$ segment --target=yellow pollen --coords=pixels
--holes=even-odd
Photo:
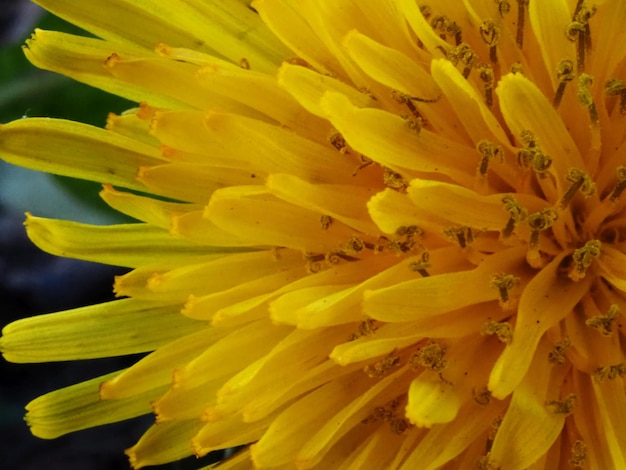
[[[581,169],[573,168],[566,173],[565,179],[572,184],[561,198],[558,205],[561,210],[565,209],[579,189],[586,199],[591,196],[596,192],[595,184],[589,175]]]
[[[578,91],[577,96],[579,101],[584,107],[588,108],[590,120],[593,127],[597,127],[599,124],[599,118],[597,110],[591,91],[589,87],[593,84],[593,78],[589,75],[583,72],[578,79]]]
[[[562,400],[556,400],[546,401],[546,406],[552,407],[554,414],[560,414],[569,415],[573,412],[576,405],[576,398],[575,394],[570,393]]]
[[[553,99],[553,107],[558,108],[562,99],[567,84],[575,78],[574,65],[572,61],[568,59],[562,59],[559,63],[557,67],[556,73],[559,84],[557,90]]]
[[[500,297],[500,304],[503,309],[509,309],[513,307],[513,303],[510,296],[510,290],[519,285],[520,278],[511,274],[501,273],[493,276],[490,280],[490,287],[498,289]]]
[[[597,240],[588,240],[584,246],[573,251],[572,257],[574,264],[573,268],[568,275],[572,280],[577,281],[584,278],[587,270],[591,265],[594,259],[600,255],[601,251],[601,242]]]
[[[596,382],[600,383],[606,379],[612,380],[618,378],[624,377],[626,374],[626,363],[621,363],[609,366],[604,366],[596,368],[593,372],[593,377]]]
[[[606,81],[604,89],[607,96],[619,96],[619,109],[621,115],[626,115],[626,84],[623,80],[615,78],[611,78]]]
[[[571,450],[571,458],[569,459],[569,463],[574,470],[584,468],[587,460],[587,447],[584,442],[580,440],[576,440],[573,444]]]
[[[441,372],[447,367],[446,351],[446,347],[434,342],[431,342],[419,349],[413,354],[409,360],[409,366],[413,368],[423,367],[437,372]]]
[[[614,331],[614,324],[616,320],[620,317],[619,309],[617,305],[613,304],[609,308],[608,312],[604,315],[597,315],[587,319],[585,322],[586,325],[597,330],[604,336],[609,337],[613,335]]]
[[[505,344],[510,344],[513,338],[513,332],[511,326],[508,322],[497,322],[492,320],[488,320],[482,327],[480,331],[481,335],[496,335],[499,341]]]
[[[565,354],[566,350],[571,346],[571,342],[568,338],[564,338],[556,343],[554,347],[550,352],[548,356],[549,362],[554,365],[559,365],[564,364],[566,359]]]
[[[485,20],[480,24],[479,30],[481,37],[485,44],[489,46],[490,60],[493,64],[497,62],[497,58],[496,47],[500,39],[501,32],[499,27],[491,20]]]
[[[372,378],[380,378],[384,376],[393,368],[398,366],[400,362],[400,358],[393,352],[384,358],[373,364],[367,365],[364,369],[365,374]]]

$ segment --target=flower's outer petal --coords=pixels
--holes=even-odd
[[[190,452],[190,442],[193,437],[204,424],[200,420],[195,419],[191,420],[182,420],[160,423],[152,425],[141,437],[137,443],[125,451],[129,458],[130,463],[133,469],[139,469],[148,466],[164,464],[178,460],[188,456]]]
[[[175,92],[171,95],[158,92],[153,87],[149,87],[146,83],[134,84],[112,75],[111,69],[104,66],[108,58],[115,54],[120,54],[128,60],[139,60],[146,57],[156,58],[153,53],[133,46],[129,44],[114,44],[98,39],[78,36],[52,31],[37,29],[30,39],[26,41],[27,46],[24,52],[29,61],[39,68],[63,74],[76,80],[137,102],[148,101],[154,106],[169,108],[169,107],[184,108],[189,106],[178,99],[179,94]],[[156,83],[165,84],[156,77]]]
[[[151,133],[166,146],[196,155],[195,163],[224,168],[235,168],[249,170],[252,177],[258,173],[260,177],[273,173],[287,173],[313,183],[328,183],[343,184],[348,178],[358,184],[364,184],[357,178],[352,178],[355,168],[354,159],[338,158],[336,149],[329,144],[326,146],[298,135],[286,129],[264,122],[242,116],[214,112],[208,113],[189,111],[156,112],[152,122]]]
[[[193,438],[191,444],[194,452],[197,457],[201,457],[212,451],[227,448],[233,448],[248,444],[259,440],[263,435],[274,416],[269,417],[263,420],[250,423],[242,422],[241,416],[235,415],[205,424]]]
[[[198,211],[192,211],[185,214],[172,216],[170,233],[173,237],[186,239],[192,244],[198,244],[206,246],[221,247],[225,247],[225,252],[252,251],[258,249],[258,244],[254,240],[246,239],[237,236],[222,229],[205,217],[205,209]]]
[[[421,42],[433,57],[442,57],[450,47],[448,43],[438,35],[430,25],[420,10],[419,6],[414,0],[398,0],[398,7],[406,18],[409,24]]]
[[[352,87],[337,79],[329,76],[322,75],[308,68],[287,63],[281,66],[278,72],[277,78],[279,85],[286,89],[306,110],[315,115],[322,117],[326,115],[321,106],[321,99],[326,91],[332,91],[340,93],[344,95],[359,108],[374,107],[376,102],[367,94],[359,92]]]
[[[410,382],[412,375],[405,370],[399,370],[382,379],[367,389],[354,400],[349,402],[317,431],[303,446],[297,456],[297,460],[304,468],[310,468],[318,464],[331,447],[353,427],[361,425],[376,406],[383,406],[395,398],[399,388],[406,388]]]
[[[560,391],[566,370],[564,367],[556,368],[547,359],[552,345],[545,339],[539,345],[526,375],[514,390],[511,401],[496,435],[490,456],[495,466],[515,470],[523,470],[528,468],[548,451],[561,432],[565,421],[565,414],[556,412],[547,405],[550,401],[561,399]]]
[[[434,425],[423,438],[418,442],[409,456],[399,468],[403,470],[409,470],[418,468],[425,470],[436,470],[459,455],[480,435],[489,428],[494,420],[503,410],[505,403],[492,403],[488,406],[480,405],[473,401],[468,403],[458,414],[455,420],[447,423]],[[449,436],[454,436],[453,440]]]
[[[111,132],[75,122],[48,118],[28,118],[0,126],[0,150],[5,161],[40,171],[115,185],[137,190],[146,190],[143,186],[135,181],[137,170],[140,166],[152,166],[165,162],[157,148],[151,147],[142,143]]]
[[[26,406],[27,412],[26,419],[34,435],[46,439],[52,439],[76,431],[125,420],[150,413],[150,402],[164,392],[163,388],[150,391],[127,399],[106,401],[100,399],[99,390],[100,384],[120,373],[115,372],[110,374],[96,378],[45,394],[32,401]]]
[[[511,132],[519,138],[522,132],[529,130],[534,134],[541,149],[553,159],[552,166],[558,175],[564,174],[571,168],[586,168],[577,147],[563,121],[546,97],[536,85],[521,74],[516,73],[503,76],[497,87],[496,92],[500,99],[500,103],[503,116]],[[558,178],[557,184],[561,182]]]
[[[104,39],[140,45],[149,49],[162,42],[177,47],[186,47],[192,49],[201,49],[218,54],[236,63],[245,58],[253,69],[272,72],[286,55],[286,50],[271,34],[244,1],[213,0],[199,3],[191,3],[181,0],[167,1],[163,0],[132,2],[125,0],[101,0],[90,2],[76,2],[69,0],[37,0],[38,5]]]
[[[455,225],[474,227],[478,229],[494,230],[498,231],[503,229],[510,215],[504,209],[502,198],[506,195],[496,194],[485,196],[481,196],[469,189],[456,185],[423,179],[413,179],[407,191],[407,194],[420,213],[421,217],[443,220]]]
[[[191,360],[203,353],[207,348],[227,334],[229,330],[213,328],[205,328],[198,330],[183,336],[160,347],[117,375],[102,383],[100,387],[100,395],[103,400],[115,400],[130,397],[144,393],[150,390],[172,384],[172,371],[183,367]]]
[[[387,47],[352,29],[344,39],[344,45],[351,57],[367,74],[380,83],[410,96],[426,100],[436,100],[440,95],[440,91],[427,69],[420,66],[413,60],[397,50]]]
[[[207,165],[199,165],[188,163],[174,163],[140,168],[136,180],[140,182],[150,191],[175,200],[199,203],[207,203],[215,190],[223,187],[250,184],[254,184],[257,180],[257,175],[243,169],[231,168],[219,168]]]
[[[315,31],[309,23],[305,12],[288,0],[253,0],[252,5],[259,13],[265,24],[281,42],[292,50],[297,57],[301,58],[316,69],[327,74],[331,71],[340,70],[341,67],[334,56],[320,41]]]
[[[284,247],[307,251],[327,253],[350,240],[353,231],[344,225],[332,224],[328,230],[323,230],[320,221],[320,215],[300,207],[282,201],[267,193],[267,189],[247,186],[223,188],[215,191],[205,211],[205,217],[227,232],[236,234],[239,238],[260,244]]]
[[[534,277],[526,286],[519,302],[517,318],[512,341],[505,349],[494,365],[489,380],[489,389],[496,398],[502,399],[514,391],[527,373],[539,341],[546,331],[572,312],[574,307],[588,290],[590,282],[589,276],[576,283],[558,276],[559,266],[567,253],[562,253],[553,260]]]
[[[240,248],[197,246],[173,237],[163,230],[143,224],[125,224],[109,226],[98,226],[66,221],[41,218],[28,215],[25,225],[29,237],[33,243],[43,250],[55,255],[119,266],[134,267],[162,261],[170,261],[174,258],[182,258],[191,261],[202,255],[235,252]]]
[[[575,46],[575,42],[569,40],[563,30],[564,26],[570,23],[572,19],[572,13],[569,8],[567,0],[556,0],[548,2],[529,2],[529,17],[530,25],[538,41],[541,45],[540,49],[544,62],[552,80],[553,91],[557,89],[558,83],[557,75],[556,74],[559,62],[566,59],[575,62],[576,57]]]
[[[594,53],[590,56],[590,74],[596,77],[611,77],[616,73],[616,69],[623,60],[626,53],[626,29],[623,27],[626,22],[626,5],[622,2],[617,1],[598,9],[592,20],[592,26],[595,34],[593,48]]]
[[[286,174],[275,174],[269,176],[266,181],[266,185],[274,195],[286,201],[307,209],[317,212],[321,215],[327,215],[362,233],[369,234],[378,234],[378,229],[370,219],[366,205],[367,201],[373,194],[374,189],[365,187],[344,185],[318,185],[310,184],[294,176]]]
[[[117,211],[147,224],[167,230],[171,230],[171,225],[172,217],[179,216],[191,211],[201,211],[204,206],[196,204],[170,202],[139,195],[124,191],[117,191],[110,185],[104,185],[103,189],[100,193],[100,197],[111,207]]]
[[[140,107],[127,110],[120,114],[109,113],[107,117],[106,126],[107,130],[146,144],[152,147],[158,147],[160,144],[157,139],[149,134],[149,122],[139,117],[142,112],[142,105]],[[144,104],[143,108],[147,108]]]
[[[488,289],[492,275],[502,272],[510,272],[518,269],[521,262],[519,258],[520,248],[513,248],[495,254],[488,258],[478,267],[472,270],[447,273],[402,282],[389,287],[365,292],[363,308],[366,315],[377,320],[388,322],[406,322],[416,317],[435,316],[457,309],[471,305],[498,299],[499,295],[497,289]]]
[[[202,324],[180,315],[179,306],[163,305],[131,299],[125,299],[71,310],[26,318],[15,321],[4,328],[0,344],[0,349],[7,360],[20,363],[73,360],[115,356],[139,353],[154,350],[172,340],[195,331]]]
[[[338,93],[328,92],[323,96],[321,104],[329,119],[354,149],[381,164],[394,168],[404,168],[434,175],[445,175],[458,182],[470,186],[475,172],[475,163],[457,156],[468,153],[468,148],[454,141],[448,140],[436,134],[423,129],[418,133],[401,117],[379,109],[358,109],[344,96]]]

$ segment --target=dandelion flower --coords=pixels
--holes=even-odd
[[[626,310],[626,129],[626,3],[619,0],[424,1],[284,0],[104,1],[37,0],[45,7],[96,35],[94,39],[38,30],[24,50],[33,63],[138,102],[140,107],[109,118],[106,130],[60,120],[27,118],[0,127],[1,157],[15,164],[104,183],[103,200],[141,223],[100,227],[28,216],[25,227],[34,243],[52,254],[133,268],[114,282],[117,301],[18,321],[5,327],[0,345],[7,361],[24,362],[66,360],[151,352],[128,369],[44,395],[29,404],[27,418],[34,434],[46,438],[151,412],[157,421],[127,453],[134,469],[234,446],[247,446],[219,468],[424,469],[626,469],[626,406],[623,314]]]

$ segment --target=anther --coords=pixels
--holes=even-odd
[[[430,342],[430,343],[419,349],[415,353],[414,352],[409,360],[409,366],[413,368],[424,367],[439,373],[447,367],[446,351],[446,347],[434,342]]]
[[[412,271],[417,272],[423,277],[429,277],[430,275],[428,271],[427,271],[430,266],[430,262],[429,264],[430,257],[428,252],[423,252],[420,260],[409,263],[409,269]]]
[[[511,274],[500,273],[493,276],[492,277],[489,284],[491,288],[497,288],[500,296],[500,304],[503,309],[508,309],[512,307],[512,303],[509,291],[518,285],[521,279]],[[495,329],[493,333],[496,333]]]
[[[532,248],[537,248],[539,237],[540,232],[544,231],[550,228],[558,218],[557,212],[551,208],[547,208],[529,215],[527,219],[527,222],[531,230],[529,245]]]
[[[574,409],[576,405],[576,397],[574,393],[570,393],[562,400],[552,400],[546,402],[546,406],[552,407],[554,414],[562,414],[567,416],[573,413]]]
[[[488,405],[491,401],[492,397],[492,393],[489,391],[487,387],[483,387],[483,389],[477,392],[474,388],[472,391],[473,397],[476,403],[477,403],[484,406]]]
[[[617,201],[622,193],[626,187],[626,167],[622,166],[619,166],[616,171],[617,175],[617,180],[618,180],[617,184],[615,188],[611,194],[610,199],[613,202]]]
[[[587,457],[587,451],[586,446],[583,441],[577,439],[572,446],[571,451],[571,457],[568,462],[574,470],[580,469],[584,468]]]
[[[604,89],[606,95],[611,96],[620,96],[620,105],[619,109],[621,115],[626,115],[626,83],[622,80],[615,78],[611,78],[605,82]]]
[[[478,66],[479,74],[479,79],[483,82],[485,95],[485,100],[487,107],[491,107],[493,104],[493,91],[495,78],[493,68],[490,64],[482,64]]]
[[[463,65],[463,69],[462,73],[463,77],[467,79],[475,63],[478,58],[477,54],[473,51],[469,45],[465,43],[462,43],[457,46],[449,49],[445,52],[446,58],[452,62],[456,67],[459,63]]]
[[[558,108],[562,99],[567,84],[575,78],[574,69],[574,65],[572,61],[568,59],[563,59],[558,63],[556,74],[559,84],[552,103],[554,108]]]
[[[601,253],[601,242],[598,240],[588,240],[584,246],[575,250],[572,255],[572,259],[574,263],[571,270],[567,276],[574,281],[578,281],[584,278],[587,270],[593,262]]]
[[[593,82],[593,78],[589,75],[583,72],[578,79],[578,92],[577,94],[579,102],[584,106],[588,108],[591,124],[596,127],[599,123],[599,118],[596,106],[594,102],[592,94],[589,88]]]
[[[360,322],[356,332],[351,334],[348,340],[352,341],[364,336],[370,336],[374,334],[378,328],[375,323],[375,320],[369,318],[361,322]]]
[[[595,7],[590,8],[587,6],[585,1],[579,1],[574,14],[573,20],[566,28],[566,34],[571,41],[577,41],[577,69],[579,73],[583,72],[585,67],[586,53],[591,49],[591,37],[589,25],[589,21],[595,12],[596,11]]]
[[[607,379],[612,380],[618,378],[624,377],[626,374],[626,363],[620,363],[615,365],[599,367],[595,369],[592,375],[597,384]]]
[[[348,149],[347,143],[342,135],[336,131],[333,131],[329,137],[329,142],[341,153],[347,153]]]
[[[572,184],[560,199],[558,206],[561,210],[565,209],[571,201],[575,194],[579,191],[587,198],[593,195],[596,190],[595,184],[589,175],[581,169],[573,168],[566,173],[565,179]]]
[[[521,50],[523,47],[524,30],[525,18],[525,8],[528,4],[530,0],[517,0],[518,4],[518,14],[516,36],[516,43]]]
[[[604,336],[609,337],[613,335],[614,331],[614,324],[617,319],[620,315],[619,309],[617,305],[613,304],[609,308],[608,312],[603,315],[597,315],[587,319],[585,322],[586,325],[597,330]]]
[[[507,238],[512,235],[513,231],[518,223],[526,219],[528,215],[527,210],[511,195],[507,195],[502,198],[505,210],[510,213],[510,217],[505,227],[502,231],[501,234],[503,238]]]
[[[389,370],[399,365],[400,361],[399,357],[395,355],[395,351],[389,354],[389,355],[377,362],[369,365],[364,368],[364,372],[371,378],[380,378],[387,374]]]
[[[509,0],[495,0],[498,5],[498,11],[501,18],[502,18],[511,11],[511,7],[510,2]]]
[[[490,60],[493,64],[497,62],[497,58],[496,47],[499,41],[500,37],[500,29],[492,20],[486,20],[482,22],[479,28],[480,35],[485,44],[489,46]]]
[[[320,223],[323,231],[324,230],[325,231],[329,229],[333,221],[332,217],[328,215],[322,215],[320,218]]]
[[[408,187],[408,183],[402,176],[402,175],[386,167],[385,166],[383,176],[383,181],[386,186],[392,189],[395,189],[399,191],[404,191]]]
[[[479,166],[479,172],[481,176],[486,176],[488,167],[490,161],[495,158],[499,159],[502,164],[504,160],[504,151],[502,147],[498,146],[487,140],[480,140],[477,145],[477,149],[481,155],[481,158]]]
[[[568,338],[564,338],[556,343],[553,349],[548,355],[548,360],[551,364],[556,365],[560,365],[564,364],[566,359],[565,354],[567,350],[571,346],[571,342]]]
[[[513,338],[513,332],[511,326],[508,322],[497,322],[492,320],[488,320],[482,327],[480,331],[480,335],[496,335],[499,341],[505,344],[510,344]]]
[[[444,235],[453,240],[457,242],[461,248],[465,248],[473,243],[475,236],[471,227],[462,226],[460,227],[452,227],[444,229]]]

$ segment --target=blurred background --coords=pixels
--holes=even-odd
[[[28,211],[37,216],[60,218],[99,224],[106,224],[127,221],[109,209],[97,196],[101,185],[34,172],[0,162],[0,327],[19,318],[87,305],[112,299],[113,276],[125,272],[118,268],[53,257],[38,250],[26,238],[23,226],[24,212]],[[152,416],[75,433],[50,441],[42,440],[32,436],[23,420],[24,406],[35,397],[58,388],[126,367],[136,361],[138,357],[48,364],[9,364],[0,357],[0,467],[5,470],[106,470],[129,469],[129,464],[123,450],[133,445],[153,420]],[[51,117],[75,120],[103,127],[109,112],[119,113],[135,104],[57,75],[36,69],[23,57],[22,46],[35,27],[81,34],[87,33],[45,12],[27,0],[0,0],[0,124],[26,117]],[[191,458],[152,469],[189,470],[199,468],[221,458],[219,453],[199,460]]]

